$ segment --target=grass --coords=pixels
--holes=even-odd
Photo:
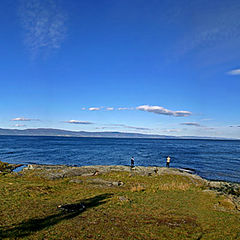
[[[224,196],[212,192],[202,191],[206,188],[201,181],[197,181],[185,176],[171,175],[149,176],[133,176],[125,172],[113,172],[96,176],[109,181],[122,181],[125,185],[109,187],[95,184],[85,180],[95,177],[77,177],[82,183],[69,182],[71,179],[66,178],[52,181],[37,177],[30,173],[22,176],[15,173],[0,175],[0,239],[118,239],[197,239],[222,240],[235,239],[240,239],[240,212],[236,210],[231,201]],[[56,207],[62,204],[72,204],[76,205],[75,211],[63,211]],[[86,206],[86,210],[76,208],[81,202]]]

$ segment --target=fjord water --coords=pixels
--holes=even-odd
[[[189,140],[167,139],[132,139],[110,138],[85,138],[63,137],[48,137],[26,136],[0,136],[0,160],[12,163],[16,163],[29,164],[33,163],[40,164],[59,164],[83,166],[86,165],[130,165],[130,157],[134,156],[136,165],[147,166],[165,166],[166,156],[171,155],[171,167],[182,168],[190,168],[195,170],[197,174],[207,179],[240,182],[240,141],[236,140]]]

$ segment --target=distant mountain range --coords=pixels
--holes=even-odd
[[[222,140],[227,138],[206,137],[186,136],[180,136],[182,137],[176,136],[159,135],[149,134],[133,133],[121,132],[96,132],[76,131],[72,131],[57,129],[47,128],[25,129],[21,130],[17,129],[4,129],[0,128],[0,135],[4,135],[23,136],[55,136],[76,137],[95,137],[116,138],[141,138],[174,139],[222,139]]]

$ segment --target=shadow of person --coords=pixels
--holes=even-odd
[[[110,198],[113,194],[102,194],[91,198],[80,200],[82,201],[72,204],[66,204],[64,205],[65,207],[70,206],[71,211],[62,211],[60,208],[61,212],[60,213],[51,215],[43,218],[35,218],[24,221],[18,224],[6,227],[0,227],[0,239],[8,238],[12,238],[25,237],[30,235],[45,228],[52,226],[64,220],[72,219],[73,218],[79,215],[84,211],[90,208],[96,207],[105,203],[106,203],[106,199]],[[81,208],[84,204],[85,208]]]

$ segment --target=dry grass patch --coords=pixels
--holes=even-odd
[[[130,189],[131,192],[142,192],[146,190],[146,189],[143,185],[139,184],[135,185],[137,186],[132,186]]]
[[[158,186],[158,190],[165,191],[178,190],[185,191],[189,190],[192,186],[192,184],[179,182],[172,182],[170,183],[161,184]]]

